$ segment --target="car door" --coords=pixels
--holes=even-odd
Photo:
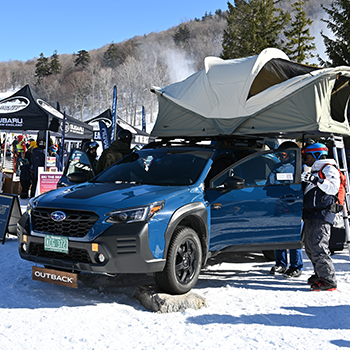
[[[95,172],[87,154],[83,150],[79,149],[73,148],[70,153],[65,166],[63,174],[61,178],[58,182],[57,187],[69,186],[74,184],[87,181],[91,179],[95,176]]]
[[[224,170],[209,181],[209,187],[206,192],[206,198],[210,206],[211,221],[210,250],[215,251],[224,249],[230,246],[241,245],[250,245],[273,247],[282,246],[286,243],[298,244],[302,238],[300,234],[302,213],[302,190],[300,181],[301,165],[300,149],[286,150],[293,161],[286,165],[281,162],[281,151],[258,152],[243,159]],[[245,180],[245,188],[228,191],[224,185],[226,178],[237,176]]]

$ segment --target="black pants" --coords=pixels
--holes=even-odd
[[[27,198],[28,198],[28,194],[31,183],[31,180],[20,180],[21,185],[22,189],[21,190],[20,197],[24,199]]]

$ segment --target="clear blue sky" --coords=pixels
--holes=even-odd
[[[118,43],[136,36],[162,31],[177,25],[184,21],[202,17],[207,12],[214,13],[216,9],[227,10],[227,0],[188,0],[166,1],[155,0],[151,1],[141,0],[63,0],[58,1],[42,0],[18,0],[14,2],[3,0],[0,7],[1,18],[0,23],[1,42],[0,55],[0,62],[12,60],[19,60],[24,61],[38,57],[42,53],[47,57],[52,55],[55,49],[60,54],[71,54],[80,50],[86,50],[97,49],[112,42]]]

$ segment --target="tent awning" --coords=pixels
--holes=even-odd
[[[116,123],[116,134],[118,134],[119,130],[123,129],[128,130],[132,133],[133,137],[132,143],[137,144],[148,144],[150,135],[146,132],[134,127],[120,118],[117,118]],[[91,125],[95,124],[97,125],[100,121],[104,123],[107,127],[108,132],[109,136],[111,135],[112,125],[112,113],[110,109],[108,109],[99,115],[88,120],[85,122]],[[99,132],[94,132],[94,140],[100,140]]]

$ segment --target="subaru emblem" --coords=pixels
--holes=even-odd
[[[56,211],[51,213],[51,219],[57,222],[60,222],[66,219],[66,214],[64,212],[60,211]]]

